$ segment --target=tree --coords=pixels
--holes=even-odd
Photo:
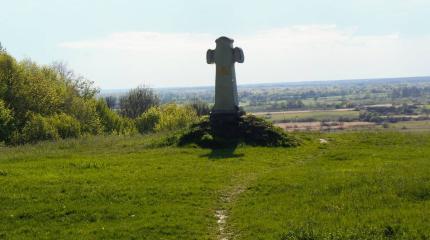
[[[124,96],[120,98],[120,103],[121,115],[134,119],[138,117],[145,112],[150,108],[154,106],[158,106],[160,102],[158,95],[150,88],[143,86],[139,86],[139,87],[132,89]]]
[[[98,89],[92,86],[92,82],[76,74],[63,63],[55,63],[49,66],[39,65],[30,60],[17,61],[6,52],[0,50],[0,140],[10,144],[17,144],[64,138],[78,137],[82,135],[107,133],[108,134],[131,134],[136,132],[134,121],[120,116],[109,108],[103,99],[96,100]]]
[[[293,100],[288,100],[287,104],[287,108],[290,109],[299,109],[304,107],[304,103],[301,100],[297,99],[291,99]]]
[[[116,107],[117,101],[117,97],[115,96],[107,96],[106,98],[105,96],[105,101],[109,109],[114,109]]]
[[[80,75],[77,75],[74,71],[70,69],[66,63],[62,62],[54,62],[51,66],[66,83],[69,86],[81,97],[88,99],[93,98],[99,93],[99,89],[95,87],[94,86],[94,82],[89,80],[84,77]]]
[[[430,108],[424,108],[422,111],[427,117],[428,118],[430,114]]]
[[[8,139],[10,135],[13,130],[12,128],[13,118],[12,111],[9,109],[7,107],[4,102],[0,99],[0,142],[4,141]]]
[[[102,130],[106,133],[111,134],[120,134],[127,135],[132,134],[136,132],[135,123],[131,119],[122,117],[116,112],[111,110],[108,106],[104,99],[98,99],[96,109],[104,129]]]
[[[203,116],[208,115],[210,114],[210,110],[209,106],[207,102],[204,102],[199,99],[196,98],[192,100],[192,101],[189,105],[190,107],[194,109],[198,116]]]
[[[6,49],[2,46],[1,41],[0,43],[0,53],[6,53]]]
[[[4,100],[10,96],[11,92],[10,85],[11,87],[13,80],[15,74],[16,76],[17,68],[17,64],[15,60],[11,56],[4,52],[0,52],[0,99],[4,99]]]
[[[170,131],[179,129],[184,128],[194,123],[199,119],[194,109],[189,106],[181,106],[171,103],[158,107],[152,107],[136,119],[136,124],[139,131],[141,133],[165,131]]]
[[[50,68],[43,66],[39,66],[35,63],[29,60],[25,60],[18,63],[11,64],[5,72],[2,68],[1,71],[6,73],[5,75],[6,90],[4,96],[4,100],[14,112],[16,119],[16,125],[21,128],[28,119],[28,112],[32,112],[42,114],[43,116],[55,114],[57,112],[64,106],[64,99],[66,98],[67,92],[65,84],[56,77],[56,73]]]

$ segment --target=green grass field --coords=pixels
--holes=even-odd
[[[341,118],[353,120],[358,120],[359,112],[351,110],[347,111],[338,111],[334,110],[330,111],[330,110],[325,111],[323,110],[319,111],[318,109],[314,111],[304,112],[279,112],[281,113],[272,112],[271,115],[264,115],[266,119],[274,122],[287,121],[321,121],[325,120],[332,121],[337,121]],[[268,119],[267,116],[271,116]]]
[[[240,147],[236,149],[214,150],[194,148],[153,148],[150,143],[159,136],[112,137],[98,137],[41,144],[12,148],[0,147],[0,239],[248,239],[430,239],[430,133],[416,133],[385,131],[369,132],[347,132],[326,134],[312,133],[301,134],[303,145],[294,149],[251,147]],[[327,144],[320,144],[320,138],[327,139]]]

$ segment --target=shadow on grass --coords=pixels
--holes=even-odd
[[[230,158],[237,158],[242,157],[245,155],[243,154],[236,154],[234,153],[238,145],[238,143],[232,143],[234,144],[229,144],[229,145],[222,148],[211,148],[212,151],[210,153],[202,155],[200,156],[207,158],[211,160],[218,160]]]

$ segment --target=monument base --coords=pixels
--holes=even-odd
[[[178,146],[183,146],[189,144],[196,144],[201,147],[218,148],[234,148],[240,143],[255,146],[288,147],[298,146],[300,144],[299,140],[282,130],[281,128],[273,126],[273,124],[261,118],[256,117],[252,115],[239,116],[240,114],[211,114],[211,118],[204,118],[198,123],[191,126],[190,129],[181,136],[178,141]]]
[[[220,137],[228,138],[232,138],[237,137],[240,118],[245,115],[245,113],[242,109],[234,112],[219,112],[215,111],[211,112],[210,117],[210,123],[211,127],[213,130],[214,134]]]

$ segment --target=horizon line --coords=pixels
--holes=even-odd
[[[363,81],[380,80],[378,81],[385,80],[389,80],[410,79],[408,80],[417,79],[421,79],[430,78],[430,74],[429,76],[423,76],[401,77],[391,77],[369,78],[362,78],[346,79],[324,80],[304,80],[300,81],[282,82],[255,83],[249,83],[237,84],[237,86],[252,86],[265,85],[288,84],[305,84],[334,82]],[[158,87],[149,87],[153,89],[170,89],[203,88],[215,87],[215,84],[211,85],[207,85],[185,86],[180,86]],[[133,88],[100,88],[100,90],[107,91],[113,91],[128,90]],[[142,85],[146,86],[145,84]]]

